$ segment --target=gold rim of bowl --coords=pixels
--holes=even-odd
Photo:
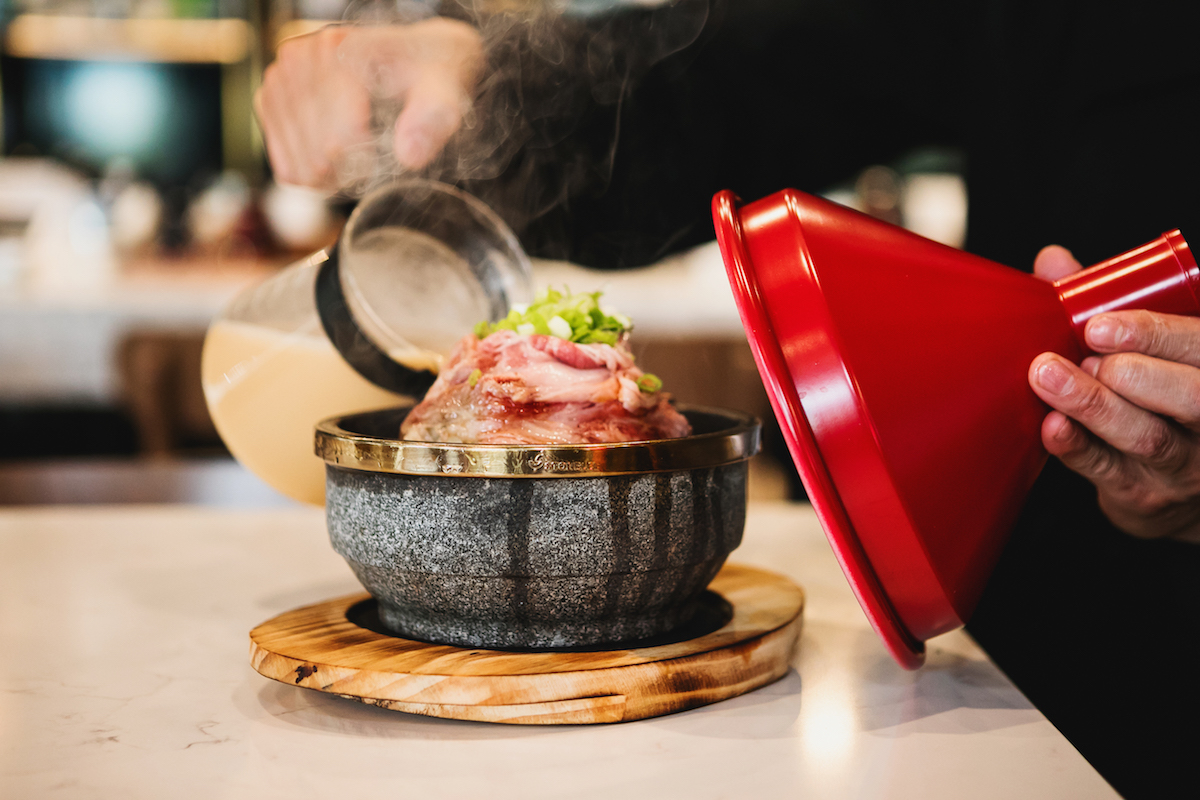
[[[455,475],[481,477],[589,477],[708,468],[745,461],[757,453],[761,445],[761,426],[756,417],[742,412],[695,406],[678,406],[699,433],[680,438],[608,444],[531,445],[488,445],[406,441],[354,432],[355,422],[381,414],[398,415],[395,409],[334,417],[316,425],[314,450],[328,465],[350,470],[417,475]]]

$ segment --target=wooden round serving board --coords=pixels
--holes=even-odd
[[[357,594],[285,612],[250,631],[252,666],[265,677],[399,711],[455,719],[524,724],[571,724],[631,721],[675,712],[737,696],[785,676],[800,632],[804,599],[802,590],[784,577],[754,568],[727,564],[708,587],[732,606],[732,619],[716,631],[684,641],[640,648],[587,652],[505,652],[429,644],[376,632],[352,622],[347,613],[370,596]]]

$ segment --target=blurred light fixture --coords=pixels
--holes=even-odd
[[[70,75],[65,95],[65,121],[69,131],[69,137],[96,158],[103,160],[130,153],[142,152],[153,147],[163,134],[170,88],[162,74],[152,66],[135,63],[87,63]]]

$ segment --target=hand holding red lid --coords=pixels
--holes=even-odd
[[[1088,322],[1085,333],[1088,345],[1099,354],[1085,358],[1079,366],[1051,352],[1036,357],[1028,372],[1032,389],[1053,409],[1042,425],[1042,441],[1049,452],[1098,486],[1100,507],[1115,525],[1128,533],[1145,538],[1171,537],[1200,542],[1200,319],[1145,311],[1115,311],[1097,315]],[[1082,268],[1066,249],[1051,245],[1040,252],[1033,267],[1037,276],[1053,282]]]

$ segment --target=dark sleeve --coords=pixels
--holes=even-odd
[[[713,0],[680,0],[669,6],[580,19],[560,18],[554,33],[521,31],[491,46],[494,75],[516,60],[521,65],[517,79],[502,79],[504,103],[491,102],[489,116],[518,108],[519,144],[506,153],[502,172],[462,181],[510,222],[531,254],[600,267],[628,267],[647,263],[713,238],[709,207],[712,195],[727,187],[749,201],[786,187],[819,192],[870,164],[885,162],[913,146],[955,142],[956,53],[944,45],[946,29],[957,23],[951,11],[871,0]],[[538,39],[531,48],[520,37]]]

